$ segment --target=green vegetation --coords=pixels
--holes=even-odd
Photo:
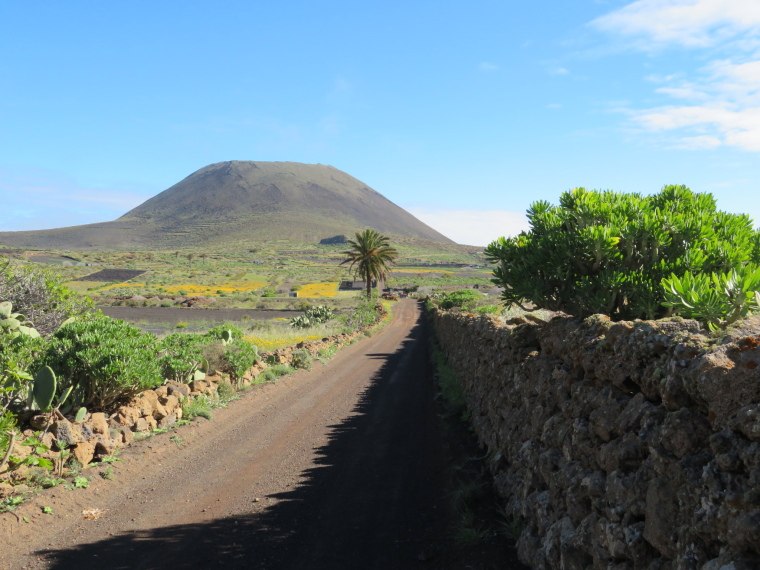
[[[53,335],[42,361],[52,368],[60,377],[58,394],[72,387],[72,405],[91,407],[95,410],[109,410],[118,401],[132,396],[143,390],[160,385],[164,382],[157,357],[158,349],[156,337],[142,332],[132,325],[100,315],[85,319],[77,320],[65,324]]]
[[[203,367],[204,361],[203,344],[205,339],[199,335],[184,333],[174,333],[163,338],[158,344],[160,355],[159,362],[164,378],[181,382],[187,382],[191,380],[195,372]]]
[[[346,240],[351,249],[343,252],[346,258],[341,264],[350,264],[349,266],[366,284],[366,297],[371,299],[372,291],[372,280],[380,282],[385,279],[390,272],[393,264],[398,256],[397,250],[389,245],[389,238],[372,229],[368,229],[363,232],[355,234],[355,240]]]
[[[322,324],[332,319],[334,316],[333,310],[328,307],[322,305],[305,308],[304,314],[291,320],[290,325],[299,328],[308,328],[320,324]]]
[[[238,383],[243,376],[255,363],[258,357],[257,347],[244,340],[238,339],[230,342],[227,346],[221,358],[221,371],[228,374],[233,382]]]
[[[500,238],[486,248],[485,255],[496,266],[493,281],[504,288],[503,299],[508,304],[530,303],[535,308],[566,312],[581,317],[602,313],[614,319],[658,318],[673,314],[688,314],[714,325],[724,324],[738,315],[745,314],[754,309],[752,290],[760,257],[760,237],[747,216],[730,214],[716,210],[715,199],[709,194],[694,193],[684,186],[667,186],[659,193],[646,197],[636,194],[588,191],[581,188],[563,193],[558,207],[542,201],[533,204],[528,211],[531,230],[511,239]],[[730,297],[723,305],[707,297],[722,294]]]
[[[483,298],[483,295],[472,289],[462,289],[444,295],[440,302],[440,307],[447,310],[456,307],[468,310],[474,310],[477,302]]]
[[[298,369],[302,369],[311,370],[313,363],[313,359],[310,353],[305,349],[299,349],[294,351],[292,357],[292,364],[293,368]]]

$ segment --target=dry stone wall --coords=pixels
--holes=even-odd
[[[516,318],[506,325],[495,319],[435,310],[431,315],[440,344],[462,381],[475,431],[491,455],[496,484],[509,515],[521,518],[524,525],[517,544],[520,560],[536,569],[760,569],[760,316],[746,320],[719,339],[708,338],[694,321],[612,322],[600,315],[581,321],[561,316],[543,324]]]

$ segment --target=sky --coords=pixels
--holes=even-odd
[[[357,178],[458,243],[481,246],[529,228],[524,212],[537,199],[557,203],[561,193],[575,187],[652,194],[668,184],[685,184],[694,191],[713,193],[721,210],[760,216],[760,2],[741,0],[543,0],[519,2],[505,0],[360,2],[345,0],[265,2],[254,0],[217,2],[186,0],[112,2],[71,0],[67,2],[0,2],[0,197],[4,205],[0,231],[52,228],[112,220],[207,164],[229,160],[282,161],[329,164]]]

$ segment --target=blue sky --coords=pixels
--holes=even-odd
[[[668,184],[685,184],[696,191],[714,193],[722,210],[760,216],[760,3],[743,0],[535,0],[531,2],[484,1],[284,2],[87,2],[74,0],[64,3],[3,3],[0,7],[0,196],[5,204],[0,230],[40,229],[111,220],[207,164],[227,160],[277,160],[330,164],[355,176],[454,240],[479,246],[527,227],[524,212],[535,199],[556,202],[561,192],[577,186],[649,194]]]

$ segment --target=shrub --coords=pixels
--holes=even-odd
[[[298,349],[293,352],[291,361],[293,368],[298,369],[302,369],[311,370],[313,363],[313,359],[310,353],[305,349]]]
[[[233,341],[227,347],[221,359],[221,370],[229,375],[233,382],[239,381],[242,377],[256,362],[258,356],[256,346],[244,340],[239,339]]]
[[[226,331],[229,331],[233,339],[241,339],[243,336],[243,331],[239,328],[233,325],[224,324],[212,328],[207,331],[205,335],[206,336],[214,339],[221,340],[223,339]]]
[[[198,395],[200,396],[189,398],[182,406],[183,418],[188,420],[193,419],[196,417],[202,417],[211,421],[212,415],[213,403],[209,397],[205,395]]]
[[[278,364],[269,367],[265,372],[269,372],[275,377],[286,375],[291,373],[295,370],[292,366],[285,364]]]
[[[76,320],[63,325],[53,336],[43,359],[43,363],[51,367],[59,378],[58,392],[62,394],[69,386],[74,389],[68,401],[74,405],[85,406],[92,410],[109,410],[118,402],[133,396],[141,391],[161,384],[163,380],[157,356],[158,349],[156,337],[126,323],[100,315],[86,319]]]
[[[376,323],[380,317],[382,306],[377,304],[374,300],[368,299],[365,296],[350,315],[344,317],[345,329],[347,332],[370,326]]]
[[[40,337],[33,337],[26,335],[21,335],[12,340],[7,339],[7,335],[0,333],[0,410],[11,409],[18,411],[23,408],[32,386],[32,377],[29,371],[36,370],[36,364],[46,349],[46,341]]]
[[[15,432],[16,424],[16,419],[13,414],[5,410],[0,410],[0,462],[5,457],[11,437],[11,433]]]
[[[701,274],[693,275],[688,273],[679,279],[675,274],[663,280],[665,300],[664,305],[673,308],[683,317],[700,320],[712,330],[725,327],[751,313],[757,312],[760,308],[760,268],[748,266],[723,274]]]
[[[475,305],[483,296],[482,294],[472,289],[462,289],[445,294],[441,301],[440,306],[442,309],[461,308],[468,310],[473,310]]]
[[[161,367],[164,378],[181,382],[186,382],[190,380],[193,373],[200,368],[204,357],[203,344],[208,339],[196,334],[180,333],[174,333],[167,336],[157,344],[160,351],[159,363]]]
[[[88,299],[81,297],[61,284],[61,278],[53,274],[49,270],[28,266],[15,266],[6,260],[0,263],[0,301],[11,301],[14,311],[22,314],[34,324],[34,328],[43,336],[49,336],[69,317],[82,315],[92,310],[92,302]]]
[[[496,264],[493,282],[505,288],[502,299],[509,304],[531,303],[535,308],[562,311],[582,317],[601,312],[615,319],[658,318],[673,312],[673,306],[664,306],[665,296],[662,280],[673,276],[721,274],[760,262],[759,238],[748,216],[730,214],[716,210],[714,198],[709,194],[694,193],[684,186],[666,186],[657,194],[646,197],[636,194],[589,191],[579,188],[563,193],[558,207],[543,201],[533,203],[527,212],[531,230],[511,239],[500,238],[489,245],[485,252],[489,261]]]

